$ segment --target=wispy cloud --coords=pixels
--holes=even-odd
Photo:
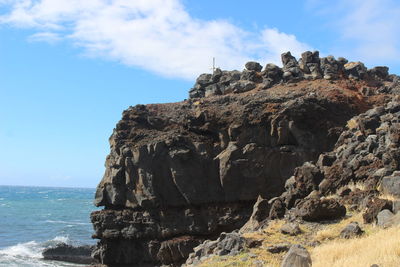
[[[201,20],[191,16],[179,0],[137,0],[133,1],[115,0],[0,0],[0,4],[10,8],[9,12],[0,16],[0,23],[18,27],[30,28],[39,31],[30,38],[43,41],[47,39],[53,42],[61,39],[69,40],[82,47],[91,55],[116,60],[124,64],[138,67],[158,73],[165,76],[192,79],[200,73],[209,71],[211,59],[215,56],[220,67],[227,69],[242,69],[245,61],[252,59],[265,63],[272,62],[279,63],[280,53],[289,50],[298,55],[305,50],[310,49],[308,45],[297,40],[295,36],[281,32],[275,28],[266,28],[257,32],[249,32],[223,20]]]
[[[307,4],[316,12],[321,14],[328,20],[330,25],[335,31],[339,33],[339,39],[331,46],[345,55],[360,58],[372,64],[384,61],[387,62],[400,62],[400,29],[399,25],[400,21],[400,2],[397,0],[354,0],[350,1],[346,0],[331,1],[315,0],[307,0]]]
[[[62,40],[62,39],[59,34],[58,34],[54,32],[39,32],[34,34],[33,34],[28,37],[28,40],[32,42],[46,42],[52,44],[54,44]]]

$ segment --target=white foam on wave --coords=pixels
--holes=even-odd
[[[40,244],[34,241],[29,241],[31,242],[22,243],[0,250],[0,254],[1,256],[10,257],[20,257],[25,258],[23,257],[38,259],[42,257],[41,253],[44,248],[40,246]]]
[[[66,236],[56,236],[54,239],[41,243],[34,241],[19,244],[2,249],[0,249],[0,266],[17,267],[29,267],[33,266],[38,267],[53,266],[51,267],[66,266],[83,266],[81,265],[72,264],[60,262],[44,261],[42,255],[43,250],[49,247],[54,246],[60,243],[65,243],[70,244],[71,240]]]
[[[50,241],[54,241],[56,242],[69,244],[71,241],[69,237],[67,236],[56,236],[55,238]]]

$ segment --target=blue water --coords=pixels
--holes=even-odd
[[[76,245],[85,244],[94,244],[95,242],[91,237],[93,230],[89,216],[92,211],[96,210],[92,203],[95,189],[73,188],[26,187],[14,186],[0,186],[0,266],[20,267],[25,266],[77,266],[75,265],[56,262],[42,261],[41,251],[45,248],[63,242]]]

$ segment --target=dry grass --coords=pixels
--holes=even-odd
[[[346,125],[348,129],[353,129],[358,127],[358,124],[356,120],[354,119],[349,119],[351,120],[347,121],[347,125]]]
[[[374,233],[368,234],[363,237],[349,240],[335,240],[319,246],[313,249],[311,252],[313,263],[313,267],[350,267],[367,267],[373,264],[377,264],[384,267],[400,267],[400,226],[399,226],[387,229],[378,229]]]
[[[263,239],[262,247],[250,249],[238,255],[234,256],[213,257],[206,260],[198,266],[203,267],[223,267],[234,266],[245,267],[256,266],[255,261],[262,261],[264,266],[275,267],[279,267],[283,258],[286,253],[273,254],[268,252],[266,248],[271,245],[281,243],[300,244],[298,243],[306,244],[312,241],[318,241],[322,244],[314,248],[306,246],[312,257],[314,267],[368,267],[373,264],[377,264],[382,267],[400,267],[400,226],[387,229],[382,229],[374,225],[369,224],[363,225],[362,213],[356,213],[337,222],[324,225],[322,230],[315,232],[311,225],[301,225],[302,233],[298,236],[290,236],[282,234],[279,230],[284,223],[282,220],[276,220],[271,222],[266,229],[256,232],[243,234],[246,238]],[[350,239],[342,239],[339,237],[342,229],[351,222],[358,222],[361,227],[365,232],[361,237]]]
[[[352,190],[350,191],[356,191],[354,190],[358,189],[362,191],[365,191],[366,189],[365,183],[361,181],[359,181],[355,183],[354,182],[350,182],[346,187],[347,187]]]
[[[224,257],[213,257],[206,260],[198,266],[201,267],[216,267],[239,266],[243,267],[252,266],[256,266],[254,261],[263,261],[264,266],[275,267],[279,267],[286,252],[274,254],[266,250],[267,247],[281,243],[297,244],[306,242],[312,234],[310,230],[304,226],[300,226],[302,233],[297,236],[293,236],[285,235],[280,232],[280,229],[285,222],[282,220],[272,220],[266,229],[260,231],[243,234],[245,238],[263,240],[262,247],[250,249],[244,253],[236,256]]]
[[[252,260],[249,254],[247,253],[242,253],[236,256],[224,257],[220,257],[216,256],[206,260],[202,263],[195,266],[202,267],[226,267],[230,266],[245,267],[250,267],[254,266],[254,261],[259,260],[256,258]]]
[[[386,193],[380,193],[378,197],[381,199],[383,199],[391,201],[398,201],[399,199],[399,198],[393,195]]]
[[[332,240],[338,238],[342,229],[347,225],[352,222],[358,222],[360,226],[361,224],[362,226],[363,220],[361,212],[356,214],[348,217],[338,222],[333,224],[329,224],[323,229],[317,232],[314,237],[314,240],[321,242],[327,241],[328,240]]]

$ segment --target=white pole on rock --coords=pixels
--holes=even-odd
[[[213,64],[211,70],[212,68],[212,73],[214,76],[215,68],[216,70],[215,63],[215,57],[213,57]]]

